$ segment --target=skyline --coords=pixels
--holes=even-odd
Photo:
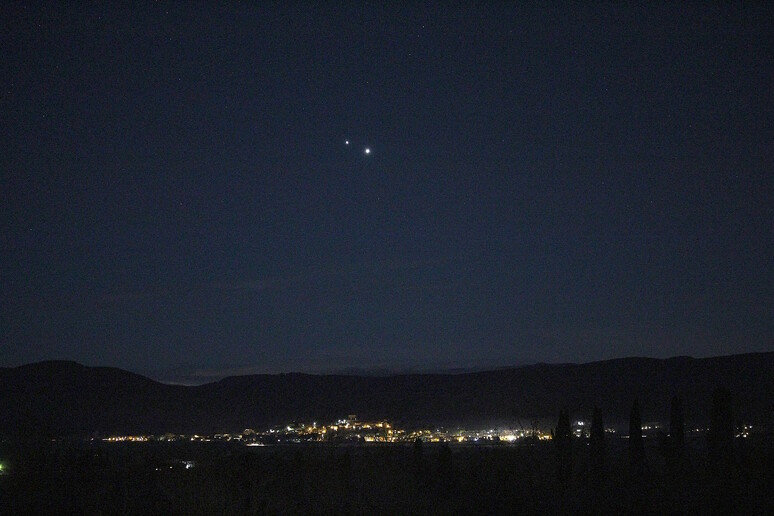
[[[233,370],[261,372],[475,368],[549,362],[585,362],[628,356],[709,356],[773,350],[774,328],[774,47],[772,6],[552,6],[544,8],[416,6],[404,9],[355,3],[324,10],[300,3],[286,6],[141,5],[131,10],[114,6],[0,6],[3,45],[0,152],[0,368],[54,358],[117,367],[156,377]]]

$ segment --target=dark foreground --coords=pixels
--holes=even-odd
[[[646,443],[646,468],[640,476],[629,471],[626,440],[609,440],[602,476],[594,475],[589,465],[588,447],[581,439],[574,443],[572,474],[564,486],[558,481],[555,450],[551,442],[538,442],[531,445],[470,446],[425,444],[421,446],[286,446],[250,448],[220,443],[142,443],[58,442],[30,445],[0,443],[0,459],[5,466],[0,475],[0,506],[3,514],[153,514],[400,513],[477,513],[482,514],[527,513],[774,513],[770,490],[774,483],[774,456],[771,438],[736,439],[730,462],[710,465],[701,443],[690,443],[682,458],[667,458],[654,440]]]

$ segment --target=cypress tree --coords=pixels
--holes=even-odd
[[[604,427],[600,409],[595,406],[592,418],[592,422],[590,432],[590,456],[592,479],[596,482],[601,482],[604,478],[605,454],[605,438]]]
[[[717,388],[713,394],[713,401],[711,417],[710,430],[708,436],[708,442],[710,459],[716,463],[729,459],[731,455],[733,440],[733,420],[731,404],[731,395],[730,391],[724,388]]]
[[[677,396],[674,396],[671,401],[670,420],[670,431],[669,431],[671,450],[676,456],[681,456],[683,451],[685,442],[684,433],[684,424],[683,407],[681,398]]]
[[[414,480],[418,483],[426,481],[426,469],[423,450],[423,444],[421,438],[416,438],[413,445],[412,454],[412,467],[414,475]]]
[[[628,442],[630,469],[634,474],[642,475],[644,468],[644,444],[643,440],[640,407],[637,399],[635,400],[631,408],[629,424],[629,438]]]
[[[559,419],[554,434],[554,442],[556,447],[557,471],[559,481],[562,485],[566,485],[569,481],[571,477],[572,467],[572,433],[569,420],[569,413],[565,410],[560,410]]]

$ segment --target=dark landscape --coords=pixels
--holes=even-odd
[[[0,502],[8,514],[364,514],[427,513],[431,514],[608,513],[770,514],[774,506],[768,490],[774,481],[772,439],[735,442],[732,462],[720,468],[711,465],[702,442],[689,443],[679,462],[665,456],[655,442],[645,444],[644,473],[634,474],[629,466],[627,444],[622,440],[608,443],[606,464],[601,479],[591,474],[588,448],[583,440],[573,443],[571,478],[562,483],[557,470],[556,451],[552,443],[511,446],[485,446],[423,445],[418,452],[415,446],[301,446],[250,448],[197,444],[168,445],[132,443],[117,446],[98,444],[43,444],[22,451],[3,442],[0,452],[9,461],[23,457],[13,474],[0,476]],[[197,460],[195,468],[185,470],[182,461]]]
[[[699,359],[684,357],[665,359],[630,358],[583,364],[543,364],[476,373],[404,375],[379,377],[294,374],[240,376],[192,387],[162,384],[136,374],[112,368],[89,368],[72,362],[47,362],[0,370],[0,435],[45,437],[106,435],[144,433],[225,433],[307,420],[330,421],[351,413],[366,419],[390,419],[409,425],[458,425],[504,423],[529,425],[532,420],[553,420],[563,407],[580,416],[590,416],[595,405],[601,407],[608,423],[625,428],[632,402],[638,398],[645,420],[665,420],[669,414],[669,401],[675,394],[683,397],[686,422],[704,427],[708,424],[712,391],[722,386],[734,393],[735,418],[750,424],[771,424],[774,413],[774,352]]]
[[[682,357],[664,360],[633,358],[585,364],[539,365],[472,373],[367,377],[290,374],[232,377],[197,387],[170,386],[115,368],[92,368],[69,362],[46,362],[1,370],[0,503],[12,513],[59,514],[152,514],[399,513],[478,514],[594,512],[674,513],[766,513],[774,508],[766,488],[774,479],[773,382],[770,374],[774,352],[701,359]],[[239,441],[188,441],[109,442],[108,436],[150,433],[217,434],[311,419],[324,420],[355,411],[367,418],[398,421],[406,427],[507,423],[511,426],[548,425],[552,439],[541,440],[535,427],[517,441],[431,442],[429,438],[406,443],[373,443],[358,441],[282,443],[250,447]],[[586,422],[604,413],[605,433],[595,442],[595,429],[562,438],[557,415],[566,410]],[[629,413],[636,398],[641,408],[638,426],[660,425],[661,431],[643,433],[641,457],[634,458]],[[718,387],[731,394],[721,420],[715,398]],[[715,445],[718,426],[728,430],[723,452]],[[680,398],[681,414],[670,413],[670,400]]]
[[[580,2],[200,1],[72,2],[0,2],[0,516],[10,515],[501,514],[774,514],[774,6],[774,2]]]

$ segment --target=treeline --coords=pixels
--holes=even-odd
[[[628,441],[628,479],[632,493],[643,492],[646,484],[653,479],[646,480],[646,473],[661,475],[667,495],[665,499],[668,510],[685,511],[688,500],[685,495],[686,478],[692,468],[686,461],[686,444],[683,400],[677,395],[671,399],[669,427],[668,434],[662,431],[657,434],[658,455],[661,459],[658,464],[646,464],[641,408],[638,400],[634,400],[630,411]],[[734,454],[734,423],[731,392],[727,389],[719,388],[714,391],[711,404],[710,425],[703,448],[703,457],[699,466],[705,469],[706,493],[713,509],[733,510],[735,506],[734,484],[740,473]],[[588,447],[588,453],[585,470],[581,476],[585,487],[593,489],[607,485],[607,472],[608,448],[602,412],[595,406],[588,436],[577,437],[573,434],[568,410],[561,410],[552,436],[555,449],[556,481],[559,489],[565,491],[572,488],[573,472],[577,456],[574,452],[574,447]],[[637,503],[644,509],[645,501],[641,497]]]

